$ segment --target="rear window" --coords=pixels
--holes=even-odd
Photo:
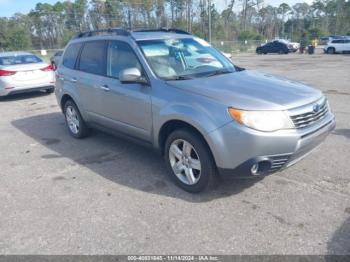
[[[38,57],[34,55],[12,55],[14,56],[10,56],[0,57],[0,65],[6,66],[7,65],[13,65],[24,64],[39,63],[43,61]]]
[[[80,49],[82,45],[81,43],[76,43],[68,46],[63,58],[63,65],[68,68],[73,69],[74,69],[75,63]]]
[[[86,42],[81,53],[79,61],[79,70],[89,73],[100,75],[106,75],[106,41],[94,41],[92,42]]]

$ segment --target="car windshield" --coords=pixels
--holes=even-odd
[[[42,60],[38,57],[34,55],[15,55],[11,56],[6,56],[0,57],[0,65],[4,66],[9,65],[27,64],[36,63],[42,62]]]
[[[187,38],[183,39],[146,40],[137,42],[151,68],[158,77],[165,80],[183,80],[201,77],[207,77],[219,74],[231,73],[235,71],[234,65],[223,55],[203,40],[198,38]]]

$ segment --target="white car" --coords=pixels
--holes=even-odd
[[[42,59],[31,53],[23,52],[5,52],[0,54],[0,97],[12,94],[40,90],[50,93],[54,91],[55,77],[52,65],[43,62]]]
[[[289,40],[283,39],[275,39],[278,41],[282,43],[286,44],[290,52],[296,52],[300,47],[300,43],[294,42],[290,42]]]
[[[329,41],[325,47],[324,48],[324,52],[330,54],[341,53],[350,52],[350,39],[346,38],[342,38],[344,39],[336,39]]]
[[[296,52],[300,47],[300,43],[296,42],[290,42],[289,44],[291,48],[293,51],[294,52]]]

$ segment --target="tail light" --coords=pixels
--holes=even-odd
[[[53,71],[54,69],[52,65],[48,65],[48,66],[41,69],[41,70],[46,72],[47,71]]]
[[[0,76],[10,76],[16,74],[16,71],[14,71],[4,70],[0,69]]]

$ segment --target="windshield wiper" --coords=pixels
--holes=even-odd
[[[205,77],[209,77],[217,75],[232,73],[234,71],[226,70],[218,70],[210,72],[206,75],[205,76]]]
[[[194,79],[188,76],[180,75],[177,76],[173,76],[173,77],[166,78],[167,81],[178,80],[187,80]]]

